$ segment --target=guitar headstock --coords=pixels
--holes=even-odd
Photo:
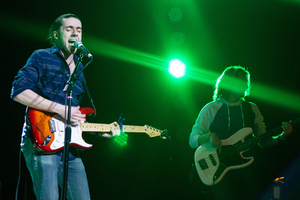
[[[155,128],[148,125],[144,125],[145,133],[149,135],[151,137],[155,137],[159,136],[164,139],[170,139],[170,138],[167,133],[167,130],[162,130],[164,131]]]

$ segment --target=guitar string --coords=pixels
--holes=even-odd
[[[236,144],[231,147],[229,147],[221,152],[222,153],[218,153],[216,152],[212,154],[216,161],[219,159],[220,162],[225,159],[237,153],[239,153],[242,151],[248,150],[249,148],[255,144],[258,144],[259,141],[267,138],[271,135],[275,135],[271,133],[282,131],[282,127],[278,127],[264,134],[257,137],[252,137],[252,138],[240,143]],[[207,157],[203,159],[207,162],[207,164],[211,163],[211,158]]]
[[[211,154],[214,156],[218,156],[221,159],[231,156],[236,153],[238,152],[238,153],[242,151],[247,150],[254,144],[258,144],[259,141],[268,138],[273,135],[276,135],[273,133],[277,133],[278,134],[282,132],[282,127],[278,127],[268,132],[257,137],[254,137],[250,139],[245,141],[238,144],[235,144],[232,148],[228,148],[222,151],[222,154],[221,152],[219,156],[218,153]],[[294,125],[299,124],[300,120],[300,118],[296,120],[290,122],[290,124]],[[207,160],[210,160],[210,158],[207,158]],[[251,144],[247,146],[246,146],[247,144]]]
[[[223,160],[222,159],[230,156],[237,152],[244,151],[240,148],[244,146],[244,142],[241,143],[237,144],[231,147],[229,147],[226,149],[225,149],[220,153],[219,154],[216,152],[212,154],[210,154],[214,156],[214,158],[218,158],[219,156],[219,160]],[[256,143],[257,138],[255,138],[247,140],[247,143],[253,144]],[[206,156],[205,161],[209,161],[211,160],[208,156],[207,158]],[[248,148],[244,149],[247,150],[247,149]]]
[[[274,135],[274,131],[276,133],[282,132],[282,128],[280,127],[277,128],[272,130],[271,131],[257,137],[253,137],[250,139],[235,145],[227,150],[225,148],[225,151],[220,153],[222,154],[219,156],[221,160],[224,158],[226,159],[227,157],[231,156],[236,153],[238,152],[239,153],[242,151],[248,150],[252,146],[259,143],[260,140],[264,140],[268,138],[272,135]]]

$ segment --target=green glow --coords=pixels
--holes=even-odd
[[[137,64],[159,70],[165,71],[168,63],[167,59],[159,56],[142,52],[105,41],[87,34],[84,34],[84,39],[85,46],[87,46],[93,54],[104,55],[113,58]],[[0,27],[2,31],[9,32],[30,38],[35,40],[46,41],[48,28],[45,25],[38,22],[30,21],[22,19],[2,13],[0,13]],[[252,83],[251,96],[258,99],[261,99],[279,106],[292,109],[296,111],[300,111],[300,95],[296,93],[292,93],[285,90],[263,85]],[[213,87],[220,73],[216,73],[208,70],[212,66],[203,65],[201,62],[201,54],[197,53],[199,56],[196,67],[189,66],[189,70],[186,73],[186,77],[191,80],[201,83],[207,84]],[[206,41],[201,46],[210,46],[209,55],[213,57],[215,55],[215,49],[208,31],[202,31],[203,41]],[[166,36],[168,32],[164,23],[162,22],[155,28],[162,28],[162,39],[167,47],[167,41]],[[192,13],[190,11],[188,16],[184,11],[184,19],[188,18],[197,17],[197,19],[202,19],[193,7]],[[199,27],[199,23],[205,27],[205,25],[201,23],[201,20],[196,20]],[[191,0],[189,7],[193,5]],[[156,18],[157,23],[160,18]],[[191,21],[191,26],[193,26],[193,21]]]
[[[300,0],[280,0],[283,2],[287,3],[291,3],[295,4],[299,6],[300,4]]]
[[[105,41],[87,34],[84,34],[83,39],[85,46],[88,46],[89,50],[94,54],[103,55],[113,58],[133,63],[152,68],[159,70],[165,70],[168,62],[167,60],[161,57],[147,53],[145,53],[125,47]],[[33,38],[35,40],[41,40],[46,41],[48,31],[47,27],[40,23],[32,21],[28,21],[24,22],[24,19],[19,19],[13,16],[5,15],[2,13],[0,13],[0,27],[7,32],[11,32],[18,33],[27,37]]]
[[[283,135],[284,133],[283,131],[282,133],[276,136],[272,136],[273,139],[277,139]]]
[[[167,60],[161,57],[147,53],[142,52],[125,47],[115,44],[110,43],[94,37],[87,35],[85,35],[83,41],[84,39],[85,46],[88,46],[90,51],[94,54],[103,55],[113,58],[133,63],[152,68],[159,70],[165,70],[165,69],[167,65]]]
[[[284,107],[292,109],[296,111],[300,111],[300,103],[299,105],[300,99],[300,95],[296,93],[292,93],[287,91],[284,89],[277,88],[263,85],[255,83],[252,83],[252,89],[250,95],[254,97],[258,98],[271,103],[275,105]]]
[[[184,63],[177,59],[174,59],[169,62],[169,69],[168,69],[170,74],[177,78],[181,78],[182,77],[185,75],[186,67]]]
[[[44,24],[27,20],[26,23],[23,19],[17,18],[18,17],[7,15],[9,14],[0,13],[0,23],[1,31],[19,33],[20,35],[28,37],[35,40],[40,40],[45,41],[47,40],[48,28],[50,27],[46,27]]]
[[[116,136],[113,138],[115,143],[121,147],[123,147],[127,145],[128,137],[128,135],[127,134],[122,132],[119,136]]]
[[[219,73],[211,72],[213,71],[206,70],[203,68],[201,69],[200,67],[199,69],[196,67],[189,67],[189,69],[186,74],[186,77],[192,80],[214,86],[216,82],[217,78],[221,75]]]

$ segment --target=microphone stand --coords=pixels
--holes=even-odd
[[[69,145],[71,138],[71,120],[70,122],[71,115],[72,99],[73,87],[73,83],[75,76],[76,78],[78,68],[82,61],[84,55],[81,53],[79,57],[79,59],[72,74],[70,76],[68,81],[67,81],[63,91],[66,95],[67,93],[68,101],[68,111],[67,124],[65,128],[65,139],[64,143],[63,160],[63,185],[62,190],[61,199],[64,200],[66,199],[67,187],[68,172],[69,156]]]

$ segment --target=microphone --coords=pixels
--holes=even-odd
[[[83,55],[89,57],[87,58],[91,58],[93,57],[91,53],[89,51],[82,43],[80,40],[78,40],[74,42],[75,49],[76,47]]]

